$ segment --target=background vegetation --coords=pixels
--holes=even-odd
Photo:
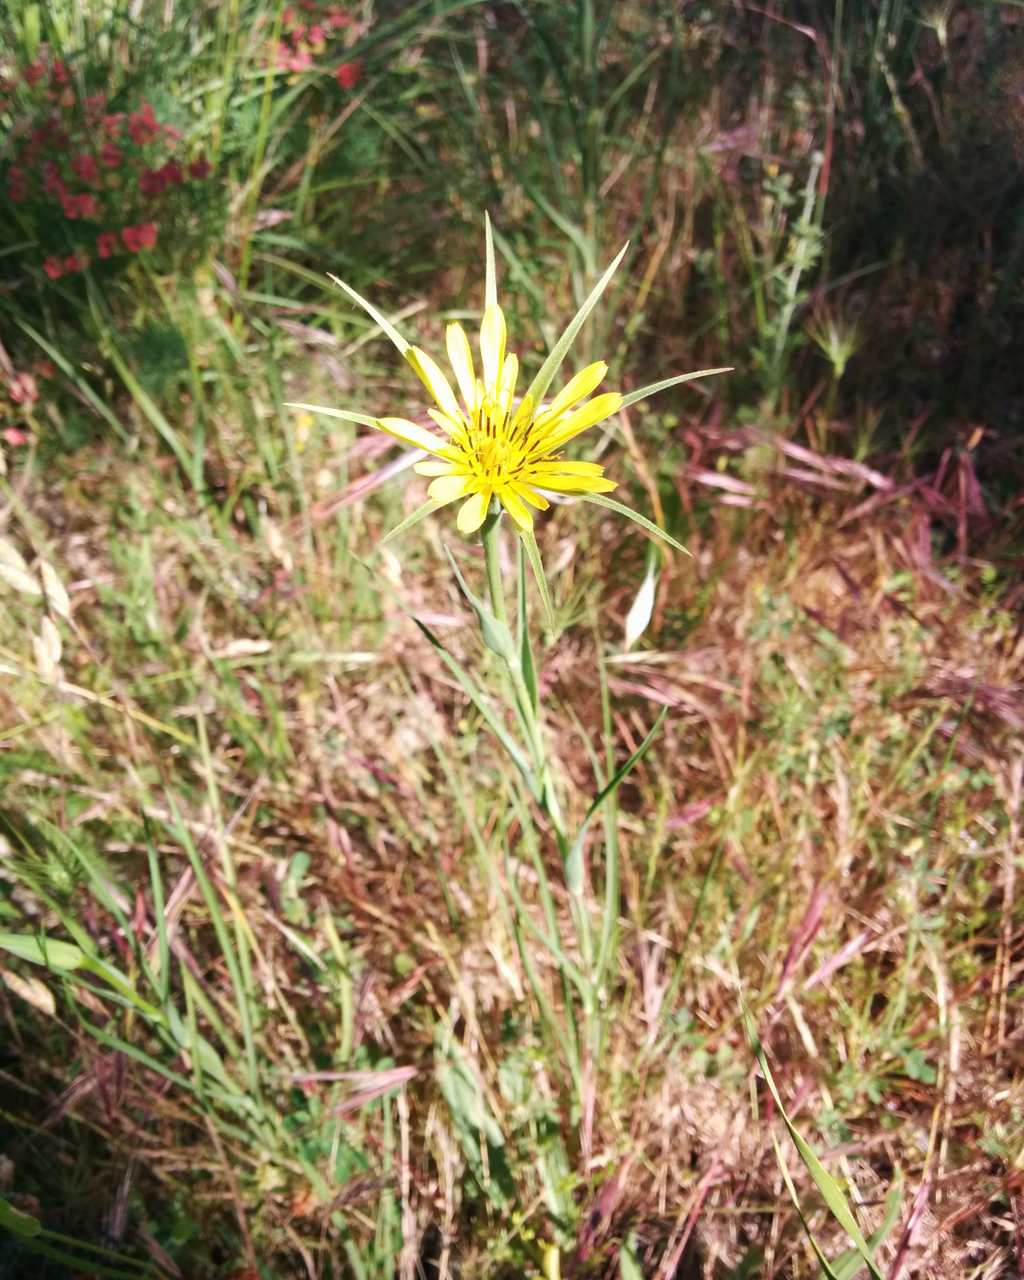
[[[820,1277],[801,1217],[839,1277],[862,1264],[790,1145],[782,1147],[799,1213],[772,1145],[788,1140],[743,1027],[748,1008],[788,1114],[842,1188],[887,1277],[1001,1277],[1024,1273],[1020,858],[1024,780],[1021,604],[1024,13],[1016,3],[385,0],[355,4],[261,0],[6,0],[0,176],[0,779],[0,1276],[326,1277]],[[534,366],[624,239],[630,255],[581,340],[625,389],[690,368],[734,364],[736,373],[631,409],[596,447],[627,495],[694,552],[664,558],[613,517],[564,505],[539,527],[561,629],[539,655],[565,791],[615,772],[667,707],[662,734],[590,836],[585,892],[618,923],[579,1095],[569,1092],[561,1046],[572,957],[516,923],[531,912],[571,937],[553,849],[529,841],[511,777],[476,712],[411,618],[422,619],[467,663],[486,662],[444,556],[441,520],[375,555],[377,538],[423,498],[388,439],[284,408],[287,399],[420,416],[413,380],[325,274],[336,272],[437,350],[445,319],[479,314],[483,209],[490,210],[519,353]]]

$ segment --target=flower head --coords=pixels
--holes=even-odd
[[[428,493],[433,502],[446,503],[465,498],[456,520],[460,531],[469,534],[481,526],[494,497],[521,528],[532,526],[531,508],[542,510],[550,505],[544,491],[568,494],[607,492],[616,487],[597,463],[566,459],[564,449],[573,438],[617,412],[623,401],[619,392],[607,392],[591,397],[608,372],[604,362],[593,363],[577,374],[549,404],[537,404],[528,391],[518,403],[514,399],[519,370],[518,356],[506,351],[506,323],[500,307],[494,302],[484,309],[479,342],[481,370],[477,373],[469,339],[459,323],[448,325],[446,346],[461,398],[457,397],[445,375],[428,354],[413,346],[409,359],[438,406],[427,411],[445,435],[430,442],[433,459],[416,464],[417,473],[433,478]],[[391,434],[426,447],[421,429],[411,440],[404,420],[384,417],[378,425]]]
[[[362,63],[361,58],[338,65],[335,72],[335,78],[340,87],[346,90],[351,90],[357,86],[362,76]]]
[[[131,252],[138,252],[146,248],[151,248],[155,246],[157,237],[157,226],[153,221],[133,226],[128,226],[122,229],[121,238],[126,248]]]
[[[523,534],[531,535],[534,511],[548,509],[550,494],[578,495],[616,509],[674,545],[674,540],[624,505],[601,496],[616,488],[599,463],[566,458],[565,448],[579,435],[609,418],[625,406],[672,386],[726,369],[707,370],[670,377],[626,396],[611,390],[595,395],[608,370],[601,360],[581,369],[550,401],[545,398],[575,338],[626,253],[625,246],[600,279],[520,399],[516,397],[520,360],[507,349],[507,322],[497,300],[493,246],[489,220],[487,234],[485,303],[479,337],[479,366],[474,359],[471,342],[459,323],[447,327],[446,348],[456,387],[428,353],[408,343],[381,313],[340,280],[335,282],[368,313],[410,363],[435,403],[426,411],[441,434],[402,417],[374,417],[302,403],[292,406],[371,426],[431,456],[414,464],[417,473],[431,478],[428,504],[401,527],[440,507],[460,501],[456,524],[468,536],[479,529],[492,509],[503,509]]]

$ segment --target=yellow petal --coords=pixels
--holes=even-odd
[[[588,366],[575,375],[538,418],[538,425],[547,425],[555,420],[582,400],[591,395],[607,374],[607,363],[597,362]]]
[[[453,323],[448,325],[446,332],[446,344],[448,356],[467,412],[472,415],[476,407],[476,379],[471,348],[468,337],[460,324]]]
[[[510,486],[506,485],[497,491],[498,498],[516,524],[525,529],[532,529],[533,519],[532,514],[519,496]]]
[[[460,532],[467,535],[472,533],[479,529],[486,517],[490,499],[490,491],[473,493],[461,507],[458,513],[456,523]]]
[[[461,411],[453,391],[444,374],[432,357],[417,347],[412,347],[407,354],[407,358],[414,368],[444,414],[457,423],[461,420]]]
[[[426,460],[414,464],[413,470],[421,476],[434,477],[453,474],[455,463],[449,461],[433,460]]]
[[[548,453],[560,447],[579,434],[597,424],[618,411],[622,403],[622,396],[615,392],[607,392],[597,396],[551,427],[546,435],[542,433],[536,440],[531,437],[531,449],[535,455],[541,452]]]
[[[469,477],[464,475],[447,475],[435,479],[428,488],[428,496],[435,502],[447,503],[461,497],[466,493],[471,482]]]
[[[455,460],[458,456],[448,443],[417,424],[397,417],[375,419],[375,424],[379,429],[401,441],[439,457]]]
[[[507,413],[513,398],[519,370],[519,360],[515,354],[511,353],[505,356],[500,382],[500,397],[503,407]]]
[[[528,503],[541,510],[547,510],[551,505],[546,498],[529,484],[516,481],[512,481],[509,486],[522,498]]]
[[[617,487],[616,483],[603,477],[589,476],[571,476],[557,475],[537,477],[534,482],[541,489],[559,493],[566,493],[609,492]]]
[[[500,307],[496,305],[485,307],[480,333],[480,346],[483,369],[483,379],[485,390],[492,396],[497,397],[499,378],[503,368],[507,333],[505,320]]]
[[[554,475],[601,476],[604,471],[603,465],[591,462],[563,459],[556,459],[531,463],[529,469],[531,474]]]
[[[454,421],[446,414],[432,407],[428,407],[427,412],[433,421],[449,436],[454,436],[464,432],[465,428],[462,420]]]

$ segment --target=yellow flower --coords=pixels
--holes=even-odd
[[[518,525],[527,530],[533,523],[531,508],[543,510],[550,505],[543,491],[569,494],[606,492],[615,488],[599,464],[566,459],[563,447],[576,436],[618,411],[623,396],[611,391],[588,399],[607,374],[607,365],[600,361],[585,368],[547,405],[535,405],[528,391],[517,405],[514,394],[520,365],[515,354],[506,352],[506,323],[497,303],[485,308],[480,333],[481,376],[477,376],[470,343],[461,324],[448,325],[446,343],[459,397],[433,358],[415,346],[407,356],[437,404],[427,412],[444,435],[439,436],[400,418],[380,418],[376,424],[391,435],[432,453],[433,459],[415,464],[417,473],[433,478],[427,493],[437,505],[463,500],[456,523],[463,534],[472,533],[481,526],[494,497]]]
[[[580,495],[628,515],[653,534],[677,545],[648,521],[613,500],[601,497],[616,487],[597,463],[567,459],[564,448],[578,435],[649,394],[720,370],[706,370],[669,378],[624,397],[618,392],[595,393],[606,375],[608,366],[600,360],[579,371],[549,403],[544,398],[577,333],[600,297],[626,252],[625,246],[595,286],[519,401],[515,400],[520,360],[507,350],[507,324],[497,300],[495,263],[490,220],[485,218],[486,240],[485,303],[479,337],[479,367],[475,362],[470,341],[460,323],[447,327],[446,346],[455,388],[432,356],[404,339],[385,316],[342,281],[331,278],[371,316],[415,370],[435,402],[427,412],[441,434],[401,417],[377,417],[301,403],[291,406],[374,427],[432,456],[415,464],[416,472],[431,479],[428,503],[392,533],[397,534],[438,508],[460,501],[456,525],[466,535],[480,529],[495,499],[525,535],[532,533],[533,511],[549,508],[548,494]]]

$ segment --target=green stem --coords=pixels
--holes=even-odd
[[[528,689],[519,663],[515,659],[505,661],[514,692],[516,707],[526,738],[535,776],[538,783],[537,791],[542,796],[541,805],[551,825],[564,859],[569,847],[547,757],[541,722]],[[486,519],[481,532],[491,610],[497,620],[507,626],[508,618],[501,576],[501,536],[500,515],[493,510]]]

